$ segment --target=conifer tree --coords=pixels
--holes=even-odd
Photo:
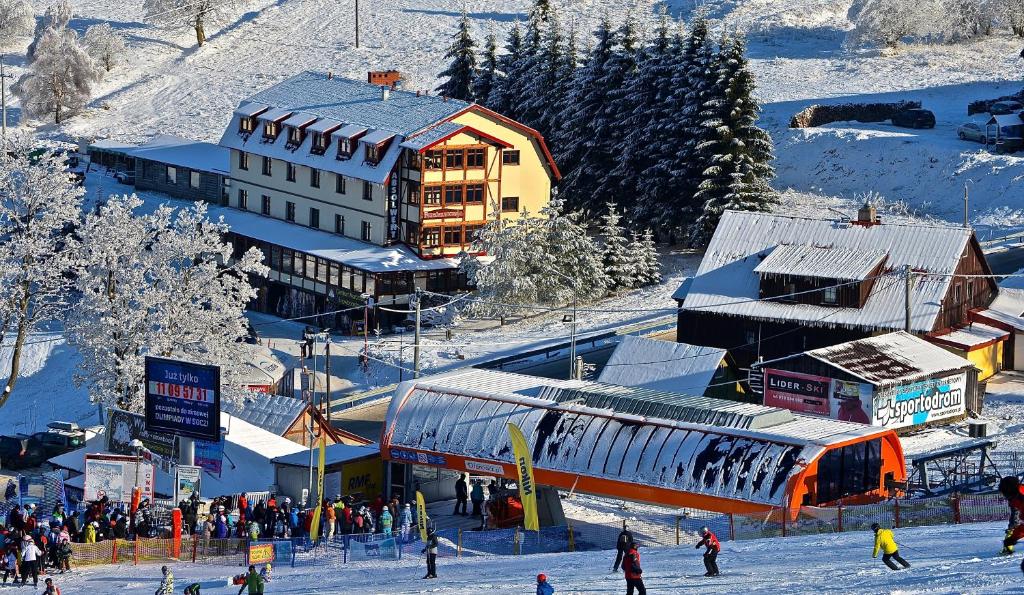
[[[546,22],[542,22],[541,41],[532,58],[532,67],[529,72],[529,79],[525,86],[525,93],[520,115],[521,122],[541,132],[542,136],[549,137],[551,131],[548,126],[551,108],[559,102],[555,91],[559,88],[559,78],[562,74],[564,46],[557,14],[551,13]]]
[[[605,274],[608,278],[609,289],[631,288],[635,286],[637,269],[633,256],[637,253],[632,250],[636,247],[636,240],[631,246],[620,223],[621,217],[614,203],[608,203],[602,216],[602,222],[600,233],[603,241],[603,245],[601,258]]]
[[[479,103],[486,105],[493,89],[498,66],[496,39],[493,33],[488,33],[485,39],[484,49],[481,59],[481,63],[473,82],[473,98]]]
[[[697,149],[710,157],[709,165],[703,172],[695,198],[703,205],[703,211],[695,226],[693,237],[694,243],[704,245],[709,241],[723,211],[729,209],[756,211],[767,211],[779,200],[768,183],[774,177],[772,141],[768,133],[756,125],[760,108],[753,97],[754,83],[745,56],[744,38],[737,37],[722,42],[717,66],[717,81],[714,87],[714,95],[705,104],[703,129],[705,133]]]
[[[489,108],[504,115],[509,115],[514,101],[515,101],[513,81],[508,74],[517,70],[519,61],[523,59],[523,51],[524,53],[522,30],[517,22],[510,30],[505,46],[506,53],[498,58],[498,71],[489,94],[484,105]]]
[[[453,42],[446,53],[445,58],[451,60],[449,66],[438,76],[446,80],[435,89],[439,94],[456,99],[467,101],[473,101],[473,82],[476,75],[476,63],[475,44],[471,36],[468,16],[464,11],[458,29],[453,38]]]
[[[653,233],[650,229],[646,229],[641,235],[633,234],[631,245],[631,253],[635,254],[636,270],[636,286],[654,285],[661,282],[662,278],[659,260]]]

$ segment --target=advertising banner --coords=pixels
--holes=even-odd
[[[141,496],[152,499],[154,495],[154,468],[152,464],[135,457],[115,455],[101,455],[87,454],[85,460],[84,501],[99,500],[104,494],[113,502],[130,502],[132,498],[132,490],[137,484],[141,489]]]
[[[873,425],[895,428],[910,426],[958,416],[965,413],[966,374],[955,375],[898,386],[875,395],[873,406]]]
[[[416,495],[417,527],[420,535],[421,541],[427,541],[427,528],[428,518],[425,505],[425,500],[423,494],[417,490]]]
[[[778,407],[800,412],[827,416],[831,415],[829,400],[829,395],[831,387],[831,378],[766,368],[764,374],[764,405]]]
[[[539,531],[539,524],[536,489],[532,467],[532,456],[527,442],[519,427],[512,423],[508,423],[508,429],[518,473],[519,492],[524,514],[524,529],[528,530]]]
[[[346,463],[342,466],[341,477],[341,483],[342,493],[372,501],[377,495],[383,493],[383,476],[382,472],[383,466],[380,458],[375,457],[365,460]]]
[[[866,424],[871,424],[871,416],[873,393],[873,386],[865,383],[838,380],[832,379],[830,404],[830,417],[838,420]]]
[[[210,441],[198,440],[194,442],[194,463],[211,475],[220,479],[223,464],[224,446],[224,441],[222,437],[219,441]]]
[[[145,365],[145,413],[146,429],[151,432],[159,432],[211,441],[219,440],[220,434],[220,367],[146,356]]]
[[[201,467],[197,466],[177,465],[176,468],[175,491],[175,503],[191,498],[193,494],[200,496]]]
[[[392,537],[383,539],[378,541],[364,542],[353,539],[349,543],[349,560],[354,561],[383,560],[398,560],[398,552],[395,539]]]
[[[248,554],[248,563],[251,565],[258,565],[273,562],[275,558],[275,551],[273,543],[256,543],[249,545]]]
[[[178,460],[178,452],[175,437],[170,434],[151,432],[146,430],[145,416],[118,409],[112,408],[108,410],[105,433],[106,437],[106,450],[112,453],[133,456],[138,455],[130,444],[133,440],[137,439],[158,458],[169,462]]]
[[[325,445],[325,437],[321,436],[319,449],[317,481],[317,497],[310,527],[310,534],[313,540],[318,541],[320,534],[320,523],[323,505],[324,489]]]

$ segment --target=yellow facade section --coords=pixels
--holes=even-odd
[[[1002,364],[1003,342],[998,342],[986,347],[968,352],[965,357],[973,363],[979,370],[978,380],[982,381],[992,376],[1002,369]]]

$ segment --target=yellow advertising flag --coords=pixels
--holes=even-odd
[[[417,525],[421,539],[424,543],[427,539],[427,527],[428,519],[426,510],[424,497],[421,492],[417,491],[416,494],[417,518]]]
[[[519,428],[514,423],[508,423],[508,430],[518,474],[520,496],[524,514],[524,529],[528,530],[539,531],[539,526],[536,489],[532,466],[532,456],[526,439]]]
[[[310,538],[315,541],[318,540],[320,532],[320,524],[323,501],[325,454],[326,445],[325,442],[325,436],[322,435],[320,441],[318,463],[318,477],[316,495],[317,493],[317,505],[313,513],[310,529]]]

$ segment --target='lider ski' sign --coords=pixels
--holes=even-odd
[[[147,356],[145,363],[145,387],[146,430],[152,432],[159,432],[211,441],[219,440],[220,416],[220,367]]]

